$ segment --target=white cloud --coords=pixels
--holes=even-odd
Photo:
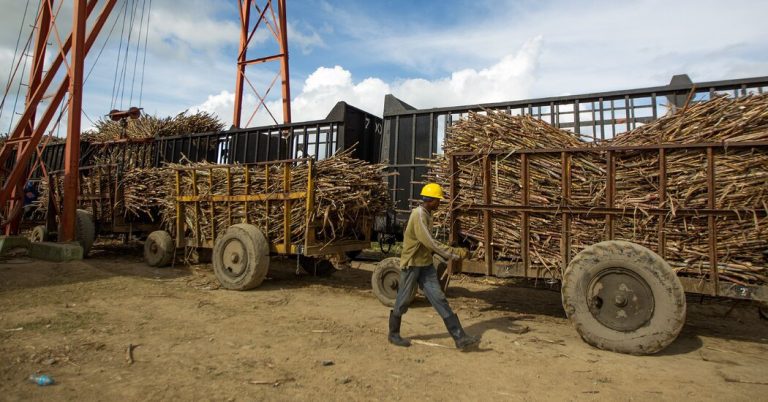
[[[449,76],[433,80],[409,79],[388,83],[372,76],[355,83],[351,72],[338,65],[330,68],[320,67],[307,77],[299,94],[292,99],[292,117],[295,122],[323,119],[334,105],[341,100],[374,114],[382,115],[384,95],[391,93],[408,103],[420,108],[493,102],[526,97],[534,80],[542,39],[537,37],[529,41],[515,54],[505,56],[495,64],[481,70],[465,69],[455,72]],[[209,96],[206,101],[192,108],[216,113],[229,123],[234,103],[234,95],[226,90],[217,94]],[[254,97],[247,95],[244,101],[244,122],[256,104]],[[282,122],[282,109],[278,100],[266,104],[278,120]],[[274,124],[266,113],[260,112],[251,126]]]
[[[267,101],[266,106],[269,112],[262,105],[259,109],[256,114],[252,116],[258,103],[256,97],[247,93],[243,97],[243,102],[241,118],[241,127],[247,127],[273,125],[276,121],[282,123],[282,101]],[[232,125],[234,110],[234,93],[227,90],[223,90],[217,94],[209,95],[203,103],[190,107],[190,111],[204,111],[212,113],[219,117],[225,124],[226,128]],[[274,116],[275,120],[270,117],[270,113]],[[247,123],[251,120],[250,124]]]
[[[314,0],[310,6],[298,0],[289,7],[289,39],[292,49],[293,121],[322,118],[339,99],[380,115],[384,93],[392,93],[416,107],[445,106],[662,85],[675,73],[688,73],[695,82],[765,75],[768,70],[768,41],[768,25],[763,22],[768,2],[756,0],[681,0],[672,2],[661,0],[570,2],[563,0],[540,2],[512,0],[479,0],[470,8],[455,7],[461,13],[425,12],[436,6],[443,11],[448,7],[441,2],[418,4],[414,13],[382,11],[372,12],[368,2]],[[185,0],[182,7],[177,0],[154,0],[142,105],[147,113],[170,115],[194,105],[216,110],[224,120],[231,120],[232,106],[218,98],[232,97],[239,32],[237,2],[217,0]],[[85,88],[84,108],[91,117],[105,114],[110,106],[120,27],[119,23]],[[0,81],[5,81],[20,25],[28,32],[34,3],[26,21],[20,24],[25,2],[8,0],[5,12],[0,15]],[[271,81],[276,68],[267,63],[248,67],[248,77],[259,90]],[[272,54],[273,40],[268,30],[259,30],[253,57],[262,51]],[[63,2],[61,34],[66,36],[71,18],[71,2]],[[270,93],[270,108],[280,120],[279,83]],[[0,121],[0,133],[6,130],[11,112],[6,108]],[[113,23],[111,18],[95,46],[97,51]],[[271,124],[271,117],[260,112],[255,124]],[[255,97],[246,94],[245,105],[255,104]],[[120,2],[113,13],[115,19],[124,2]],[[92,51],[86,65],[95,59]]]
[[[197,0],[191,2],[185,1],[183,7],[179,7],[179,2],[162,1],[153,5],[150,18],[149,43],[150,51],[168,58],[184,60],[202,55],[214,59],[221,56],[222,49],[239,45],[240,27],[238,22],[222,17],[217,17],[217,12],[220,4]],[[263,41],[267,38],[265,30],[259,30],[252,41],[258,43]],[[138,22],[134,29],[138,30]]]
[[[220,94],[209,95],[205,102],[191,108],[193,110],[201,110],[211,112],[216,114],[221,118],[231,124],[231,117],[234,105],[234,94],[228,91],[224,90],[219,93]],[[225,118],[229,115],[229,119]]]
[[[726,3],[715,0],[638,0],[630,2],[603,0],[588,2],[553,1],[527,2],[510,0],[473,2],[473,10],[448,24],[440,25],[427,18],[424,24],[414,24],[414,18],[372,18],[363,7],[335,7],[328,5],[321,9],[329,15],[340,13],[346,23],[339,27],[352,39],[341,44],[350,53],[373,64],[395,65],[410,70],[409,75],[433,75],[475,66],[479,63],[494,63],[528,38],[538,35],[547,37],[540,57],[539,81],[531,90],[531,96],[555,96],[565,92],[582,93],[666,84],[673,74],[687,73],[696,81],[727,79],[766,74],[768,62],[764,56],[768,48],[768,25],[764,23],[768,2],[752,0],[732,0]],[[722,49],[713,55],[712,49]]]
[[[453,73],[449,77],[432,81],[420,79],[414,79],[406,80],[398,84],[395,89],[395,95],[413,105],[420,108],[493,102],[522,98],[528,96],[535,77],[537,61],[541,46],[542,37],[537,37],[524,44],[519,52],[513,55],[506,55],[497,63],[487,68],[479,70],[471,69],[463,69]]]
[[[305,32],[294,23],[288,22],[288,35],[291,46],[297,45],[301,50],[302,54],[310,54],[315,47],[324,48],[327,46],[322,37],[314,30],[306,26],[303,28],[309,30],[309,32]]]

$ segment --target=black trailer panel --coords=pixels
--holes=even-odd
[[[185,160],[193,162],[208,162],[221,164],[250,163],[280,160],[301,157],[313,156],[317,159],[323,159],[345,149],[356,147],[353,156],[374,163],[379,162],[382,127],[382,119],[344,102],[338,102],[325,119],[321,120],[205,133],[193,133],[170,137],[158,137],[153,140],[127,141],[123,140],[103,143],[81,142],[81,155],[80,166],[89,166],[96,163],[95,158],[104,147],[139,146],[150,147],[153,155],[152,166],[160,167],[167,163],[179,163]],[[65,143],[47,145],[42,151],[42,158],[47,172],[63,170]],[[44,173],[38,165],[32,173],[33,179],[39,179]],[[30,164],[33,168],[37,160],[36,156]],[[8,162],[12,165],[13,155]]]

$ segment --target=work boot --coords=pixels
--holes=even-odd
[[[469,346],[479,343],[480,339],[476,337],[466,334],[463,329],[457,315],[453,314],[444,320],[447,330],[454,340],[455,344],[458,349],[464,349]]]
[[[388,341],[394,345],[403,347],[407,347],[411,346],[411,342],[407,339],[405,339],[400,336],[401,316],[397,316],[390,310],[389,323],[389,328]]]

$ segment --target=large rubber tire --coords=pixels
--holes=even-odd
[[[575,256],[564,273],[561,292],[563,306],[567,315],[585,342],[598,348],[616,352],[639,355],[657,353],[675,340],[684,325],[686,314],[686,300],[683,287],[673,270],[659,255],[644,247],[630,242],[613,240],[601,242],[588,247]]]
[[[38,225],[33,228],[29,235],[29,240],[32,242],[43,242],[47,241],[49,236],[47,228],[45,225]]]
[[[151,232],[144,243],[144,260],[149,266],[156,267],[163,267],[169,265],[172,261],[176,251],[174,242],[171,236],[167,231],[160,230]]]
[[[92,247],[96,237],[95,221],[92,213],[85,210],[78,209],[76,212],[75,237],[76,241],[80,244],[83,249],[83,257],[87,256]]]
[[[400,273],[401,271],[399,265],[400,261],[400,257],[390,257],[379,262],[373,273],[371,281],[373,292],[380,302],[386,306],[393,307],[395,303],[399,287]],[[409,303],[415,298],[418,286],[414,286],[413,292],[410,296]]]
[[[336,270],[333,264],[327,259],[314,257],[300,256],[296,257],[299,258],[299,263],[302,269],[307,273],[314,276],[323,277],[331,276]]]
[[[248,224],[238,224],[229,227],[224,234],[216,239],[213,250],[212,261],[215,274],[221,285],[225,288],[235,290],[248,290],[259,286],[266,276],[269,266],[269,244],[265,236],[256,226]]]

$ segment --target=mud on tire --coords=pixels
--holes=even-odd
[[[564,273],[562,288],[562,303],[567,315],[584,341],[598,348],[627,354],[653,354],[663,349],[675,340],[684,324],[686,315],[686,303],[684,290],[679,280],[668,264],[659,255],[644,247],[630,242],[613,240],[597,243],[581,251],[571,262]]]
[[[29,240],[32,242],[41,242],[48,241],[49,234],[46,225],[38,225],[33,228],[29,235]]]
[[[217,238],[213,250],[212,261],[215,275],[224,288],[235,290],[247,290],[259,286],[265,278],[268,270],[270,261],[269,250],[269,244],[265,236],[256,226],[248,224],[236,224],[228,228],[225,233]]]
[[[395,303],[397,294],[399,287],[400,269],[399,265],[400,261],[400,257],[391,257],[380,261],[375,269],[371,279],[373,292],[380,302],[386,306],[393,307]],[[412,302],[415,297],[418,287],[415,285],[409,301]]]
[[[80,243],[80,244],[83,249],[83,257],[87,256],[92,247],[96,237],[96,228],[93,214],[87,210],[78,209],[76,212],[75,235],[75,240]]]
[[[156,267],[163,267],[169,265],[172,261],[176,251],[174,242],[170,234],[167,231],[161,230],[151,232],[144,243],[144,260],[149,266]]]

